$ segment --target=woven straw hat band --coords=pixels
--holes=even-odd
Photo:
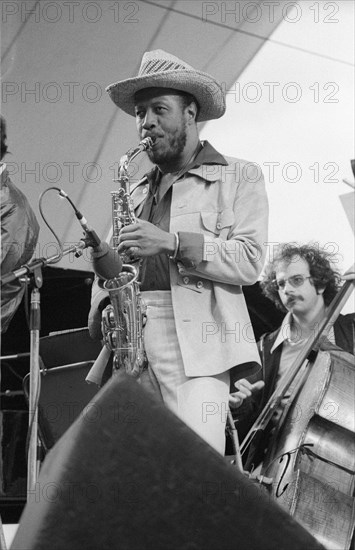
[[[139,76],[157,73],[165,71],[176,70],[182,70],[190,68],[173,61],[154,59],[156,60],[151,60],[144,63],[141,67],[139,72]]]

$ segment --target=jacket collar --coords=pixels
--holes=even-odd
[[[227,161],[222,154],[220,154],[206,139],[200,143],[202,143],[202,147],[195,159],[194,165],[211,164],[215,164],[228,165]]]
[[[202,148],[198,154],[195,159],[192,167],[187,170],[187,172],[198,176],[210,182],[214,182],[220,179],[221,175],[220,170],[212,170],[210,171],[205,167],[209,165],[212,166],[218,165],[223,166],[227,166],[228,164],[227,160],[206,140],[202,142]]]

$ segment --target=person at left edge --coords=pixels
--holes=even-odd
[[[18,269],[31,259],[36,246],[39,232],[39,225],[32,209],[26,197],[11,181],[5,163],[0,162],[0,175],[1,187],[0,191],[1,203],[0,209],[1,219],[1,276]],[[6,332],[13,317],[22,300],[25,289],[25,284],[18,279],[1,286],[1,333]],[[1,134],[1,161],[7,152],[6,120],[0,114]]]

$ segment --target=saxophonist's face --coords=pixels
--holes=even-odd
[[[172,90],[160,88],[150,88],[141,91],[136,94],[136,122],[139,135],[141,139],[150,136],[155,140],[153,147],[147,152],[150,160],[161,167],[165,167],[163,171],[168,172],[173,171],[185,162],[185,157],[190,154],[187,150],[188,117],[187,110],[183,105],[182,98]]]

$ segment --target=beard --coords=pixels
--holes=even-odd
[[[147,151],[149,159],[154,163],[158,165],[162,164],[164,165],[176,162],[183,154],[187,141],[186,121],[182,121],[182,124],[174,132],[166,133],[163,138],[159,138],[156,151],[154,149]]]

